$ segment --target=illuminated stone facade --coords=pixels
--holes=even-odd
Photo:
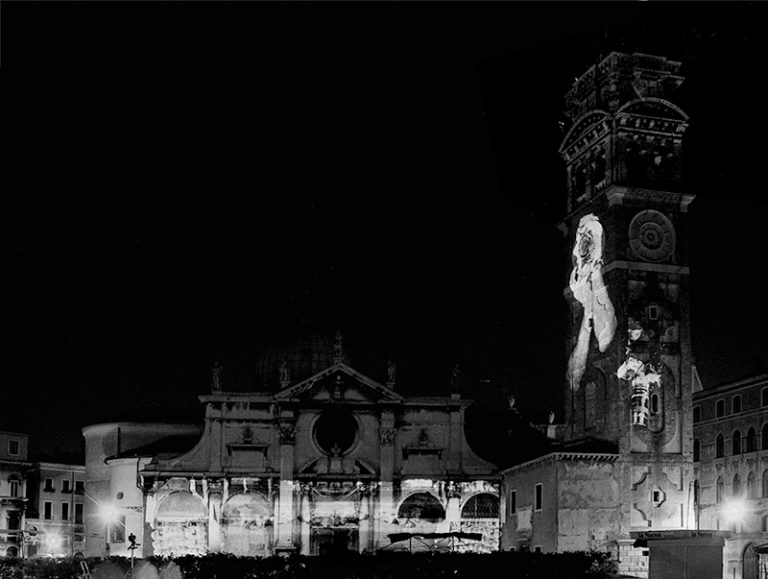
[[[612,53],[577,80],[566,97],[568,116],[574,121],[560,148],[568,173],[568,215],[562,224],[569,251],[569,276],[564,293],[571,306],[569,341],[566,346],[571,357],[565,387],[565,420],[557,454],[510,468],[503,475],[507,508],[502,544],[507,548],[540,545],[546,552],[589,548],[615,552],[623,572],[646,576],[648,559],[633,544],[630,531],[692,528],[692,376],[688,289],[687,208],[694,197],[681,192],[680,153],[688,117],[670,100],[681,83],[680,63],[649,55]],[[535,492],[544,493],[550,498],[537,510]],[[516,491],[516,514],[509,513],[510,492]],[[576,271],[588,280],[590,284],[573,283]],[[594,485],[608,486],[600,496],[593,496]],[[602,308],[602,321],[593,313],[596,305]],[[603,301],[590,297],[605,289]]]
[[[731,535],[726,540],[723,559],[723,577],[740,579],[757,579],[765,576],[768,569],[768,555],[760,555],[752,548],[768,544],[768,373],[694,393],[694,462],[697,485],[697,527],[703,530],[717,530],[730,531]],[[762,564],[764,568],[761,574],[758,566]]]
[[[349,551],[363,552],[392,547],[389,533],[466,531],[483,533],[483,541],[459,547],[464,550],[493,551],[499,547],[499,485],[496,466],[478,457],[469,447],[464,436],[464,412],[470,402],[456,394],[446,397],[403,397],[394,388],[394,366],[389,366],[387,383],[382,384],[357,372],[345,360],[338,339],[327,366],[304,379],[291,380],[295,365],[284,361],[279,365],[280,388],[275,392],[228,392],[215,372],[211,393],[199,397],[205,408],[204,431],[192,448],[183,453],[154,455],[137,443],[106,461],[89,461],[100,474],[88,478],[102,487],[102,506],[124,518],[124,532],[109,542],[109,554],[126,554],[126,534],[135,533],[144,555],[176,555],[216,552],[262,556],[287,551],[313,555]],[[100,456],[111,426],[98,425],[85,430],[87,455]],[[97,540],[106,527],[94,511],[91,555],[105,550],[105,543]],[[158,433],[144,444],[163,439]]]

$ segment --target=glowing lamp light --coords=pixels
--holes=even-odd
[[[99,510],[99,515],[105,523],[116,523],[119,519],[119,509],[112,505],[102,505]]]
[[[744,500],[736,498],[732,498],[724,502],[721,508],[721,512],[724,520],[729,524],[742,522],[747,512],[747,506]]]

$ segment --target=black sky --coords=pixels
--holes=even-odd
[[[513,390],[522,406],[541,411],[557,405],[564,367],[563,240],[555,225],[565,212],[564,169],[556,151],[563,134],[562,98],[574,78],[611,49],[657,53],[685,61],[687,77],[678,102],[692,118],[685,146],[686,188],[699,196],[690,210],[694,349],[702,379],[708,386],[768,369],[766,274],[763,82],[766,10],[761,5],[705,3],[488,4],[2,3],[3,185],[0,227],[3,275],[0,330],[2,400],[0,429],[30,432],[36,451],[77,450],[80,428],[129,407],[191,405],[208,387],[212,361],[223,361],[226,381],[249,382],[255,353],[311,324],[322,333],[342,329],[353,366],[382,379],[387,355],[397,356],[403,392],[439,392],[455,360],[474,383],[472,395],[491,405]]]

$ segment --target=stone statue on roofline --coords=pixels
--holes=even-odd
[[[285,354],[282,355],[279,367],[279,380],[281,387],[287,387],[290,382],[290,369]]]
[[[462,381],[461,369],[457,362],[453,367],[451,373],[451,385],[454,390],[460,389]]]
[[[222,367],[217,360],[215,361],[211,371],[212,377],[212,382],[211,386],[213,391],[221,391],[221,379]]]
[[[396,373],[397,365],[394,359],[390,358],[387,364],[387,386],[393,388],[395,384],[396,380]]]
[[[333,359],[334,363],[338,363],[343,361],[343,337],[340,331],[337,330],[334,337],[333,355]]]

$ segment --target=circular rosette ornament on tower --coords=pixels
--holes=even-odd
[[[629,227],[629,241],[631,249],[637,256],[646,261],[659,262],[667,259],[673,255],[675,247],[675,232],[671,221],[661,212],[654,210],[645,210],[638,213],[632,220]]]

